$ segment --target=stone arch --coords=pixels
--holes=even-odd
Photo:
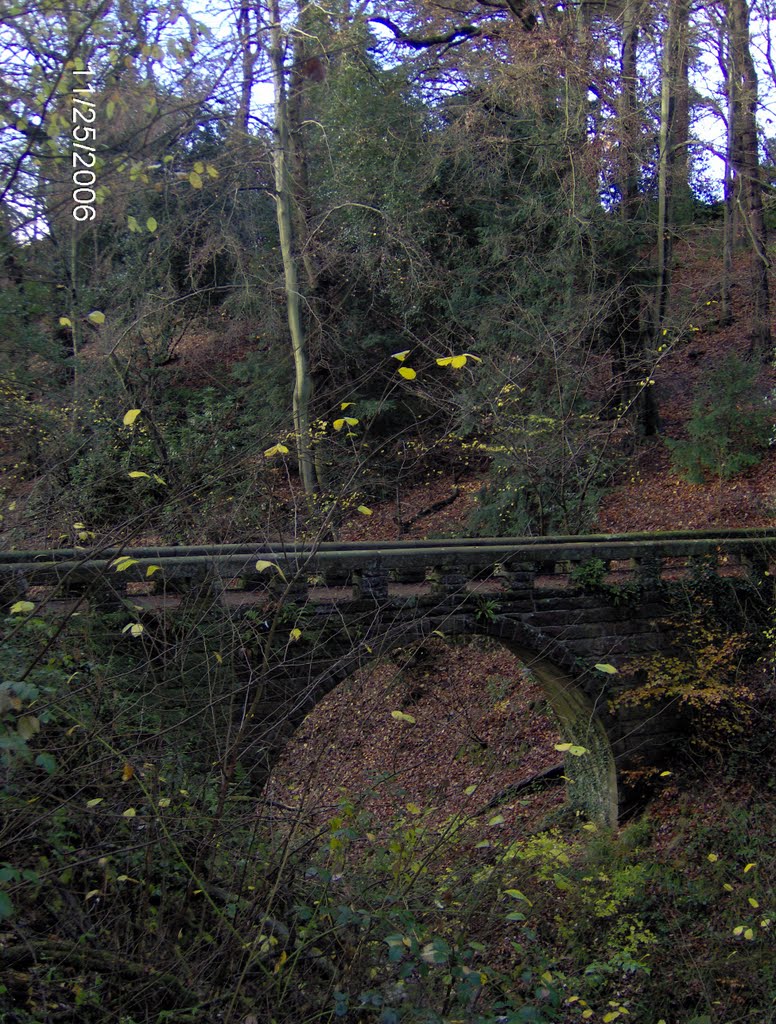
[[[566,755],[567,790],[570,803],[601,824],[611,826],[617,823],[619,802],[616,767],[610,741],[594,702],[581,683],[575,657],[563,645],[530,626],[504,616],[483,624],[470,615],[456,615],[441,620],[425,618],[390,629],[333,658],[322,672],[285,683],[286,699],[265,710],[270,713],[262,725],[267,768],[272,765],[294,731],[321,700],[345,679],[395,650],[424,640],[437,630],[445,635],[482,635],[496,639],[515,655],[532,674],[546,694],[565,740],[586,749],[582,756]]]
[[[620,803],[616,765],[611,742],[594,700],[580,681],[576,658],[559,642],[545,637],[536,629],[511,619],[499,618],[492,623],[478,627],[477,632],[497,639],[520,660],[544,690],[558,723],[559,729],[565,741],[584,748],[586,752],[580,756],[566,754],[567,790],[570,804],[584,812],[589,819],[611,827],[617,824]]]

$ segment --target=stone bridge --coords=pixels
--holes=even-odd
[[[547,693],[564,740],[586,751],[567,758],[570,799],[594,819],[613,824],[625,807],[623,773],[642,768],[666,769],[686,726],[670,703],[647,706],[622,700],[623,695],[646,682],[645,670],[631,667],[634,660],[665,652],[691,657],[683,641],[689,619],[701,609],[726,627],[745,629],[773,605],[776,574],[776,530],[732,530],[728,531],[521,539],[421,540],[411,542],[236,545],[0,553],[0,597],[6,608],[23,599],[61,614],[74,611],[83,601],[105,610],[126,610],[129,621],[145,621],[148,631],[192,615],[250,622],[254,640],[242,686],[244,751],[261,781],[294,729],[333,687],[369,664],[401,648],[413,648],[434,633],[449,637],[471,634],[495,638],[517,656]]]

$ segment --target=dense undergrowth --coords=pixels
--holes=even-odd
[[[240,3],[232,50],[180,9],[129,2],[73,13],[68,5],[10,5],[6,31],[4,187],[0,216],[0,549],[309,540],[532,535],[773,525],[776,439],[766,265],[774,212],[746,116],[727,117],[726,218],[689,127],[700,109],[754,112],[747,35],[712,5],[475,3],[461,32],[458,5],[299,5],[296,13]],[[265,795],[261,744],[249,723],[271,674],[264,658],[283,614],[290,647],[301,608],[270,602],[242,617],[214,616],[188,593],[179,619],[156,623],[131,603],[111,616],[77,606],[61,618],[17,598],[13,568],[0,602],[0,1018],[8,1024],[504,1024],[632,1021],[636,1024],[774,1024],[774,663],[754,663],[764,624],[719,613],[712,631],[689,590],[685,656],[644,660],[644,685],[623,699],[674,708],[689,739],[672,764],[629,779],[650,801],[623,827],[607,832],[567,810],[545,815],[531,799],[483,816],[409,802],[389,821],[369,815],[358,791],[342,791],[326,820]],[[274,127],[251,111],[251,86],[268,77],[274,34],[292,119],[287,183],[279,88]],[[604,562],[578,567],[573,583],[636,603],[639,589],[609,586]],[[690,87],[687,68],[708,58],[724,65],[725,94]],[[73,209],[76,151],[87,138],[94,202]],[[442,32],[427,48],[401,29],[380,40],[370,26],[395,6],[408,32]],[[673,16],[682,6],[693,57],[671,75]],[[64,53],[89,64],[65,75]],[[94,104],[72,80],[88,73]],[[95,127],[75,123],[82,102]]]
[[[7,681],[0,690],[1,744],[6,790],[0,861],[0,1009],[7,1024],[212,1022],[298,1024],[315,1021],[498,1024],[631,1020],[644,1024],[766,1024],[776,1013],[772,966],[775,860],[771,841],[774,825],[773,757],[769,739],[774,684],[765,664],[749,685],[748,734],[718,732],[714,744],[677,761],[662,790],[643,814],[614,832],[604,831],[568,812],[537,821],[526,802],[524,834],[508,841],[499,838],[502,815],[456,816],[431,826],[428,809],[411,803],[392,821],[374,821],[347,792],[323,825],[289,806],[263,802],[251,779],[250,753],[231,763],[230,734],[250,684],[238,667],[249,624],[190,615],[185,629],[134,636],[124,629],[128,615],[71,617],[65,625],[31,615],[2,621]]]

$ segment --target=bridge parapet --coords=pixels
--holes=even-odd
[[[688,578],[702,571],[716,575],[746,577],[763,584],[776,576],[776,531],[732,531],[719,535],[688,533],[652,536],[637,535],[522,539],[491,538],[451,541],[389,542],[378,544],[349,544],[228,546],[205,548],[131,548],[96,551],[65,549],[48,552],[0,552],[0,594],[8,604],[25,597],[41,601],[85,595],[99,582],[103,602],[108,589],[115,597],[170,596],[195,590],[218,579],[222,592],[234,594],[233,604],[259,591],[282,588],[293,578],[296,598],[326,601],[341,587],[352,587],[354,599],[384,601],[407,586],[416,588],[415,593],[443,598],[470,589],[499,593],[574,586],[594,578],[600,582],[656,585],[660,580]],[[154,564],[160,568],[149,578],[147,573]]]
[[[682,729],[674,708],[643,708],[618,698],[644,683],[630,662],[681,647],[683,618],[699,585],[731,600],[744,622],[751,607],[773,604],[776,575],[776,530],[704,534],[639,535],[334,544],[112,549],[97,551],[8,552],[0,556],[0,598],[7,607],[22,597],[34,602],[36,608],[67,609],[86,598],[95,608],[130,608],[163,631],[168,607],[173,625],[185,619],[177,610],[194,600],[199,624],[211,611],[216,625],[232,608],[257,606],[267,611],[260,669],[251,671],[246,693],[261,680],[250,744],[266,772],[291,731],[330,689],[374,660],[434,634],[486,634],[510,648],[544,686],[566,739],[590,751],[588,761],[570,766],[579,784],[573,788],[587,813],[612,823],[617,815],[620,775],[644,764],[663,765]],[[297,625],[293,644],[268,624],[279,613]],[[615,670],[601,673],[601,663]]]

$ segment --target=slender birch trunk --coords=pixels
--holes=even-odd
[[[269,53],[274,91],[274,167],[277,220],[284,272],[287,313],[294,362],[295,378],[293,394],[293,418],[300,477],[304,493],[311,494],[317,490],[310,430],[310,404],[312,392],[307,346],[302,317],[302,308],[293,224],[293,193],[290,167],[291,153],[288,101],[284,61],[284,40],[278,0],[271,0],[270,11],[271,20]]]

